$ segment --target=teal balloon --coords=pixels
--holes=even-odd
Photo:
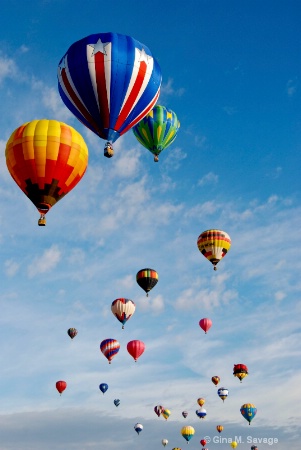
[[[249,423],[249,426],[255,416],[257,412],[257,408],[253,404],[249,403],[241,406],[240,411],[243,416]]]

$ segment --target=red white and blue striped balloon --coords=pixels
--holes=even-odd
[[[114,142],[143,118],[154,106],[159,96],[162,78],[159,64],[153,57],[148,47],[131,37],[116,33],[107,32],[88,36],[72,44],[61,60],[58,67],[58,87],[61,98],[70,111],[84,124],[101,138]]]
[[[114,356],[119,352],[120,346],[119,342],[117,340],[109,338],[104,340],[100,343],[100,349],[101,351],[108,360],[110,364]]]

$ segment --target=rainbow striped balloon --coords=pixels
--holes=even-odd
[[[103,340],[100,345],[100,349],[101,351],[108,360],[109,362],[110,365],[111,363],[111,361],[115,355],[119,352],[120,346],[119,342],[117,340],[110,338]]]

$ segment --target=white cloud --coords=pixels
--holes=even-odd
[[[174,96],[180,97],[185,93],[185,89],[183,88],[181,88],[175,89],[173,85],[174,83],[174,82],[173,78],[168,78],[168,79],[167,83],[162,83],[161,90],[161,95]]]
[[[31,278],[35,276],[52,270],[57,264],[61,259],[61,252],[57,245],[53,245],[48,249],[47,249],[40,255],[34,258],[32,262],[28,267],[28,276]]]
[[[218,175],[212,172],[210,172],[205,175],[198,181],[198,185],[201,186],[203,186],[209,184],[214,184],[218,183],[218,179],[219,179]]]
[[[18,272],[20,265],[20,264],[13,260],[6,260],[4,264],[5,268],[5,272],[7,276],[12,277]]]
[[[18,69],[16,64],[14,60],[5,56],[0,55],[0,83],[1,83],[7,78],[11,79],[15,79],[18,73]]]

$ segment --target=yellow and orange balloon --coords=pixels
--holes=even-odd
[[[36,207],[41,215],[38,223],[43,227],[46,223],[45,214],[60,200],[76,186],[83,176],[87,168],[88,160],[88,148],[82,136],[73,128],[65,123],[54,120],[41,119],[25,123],[14,131],[7,142],[5,153],[7,166],[12,177],[20,188]]]

